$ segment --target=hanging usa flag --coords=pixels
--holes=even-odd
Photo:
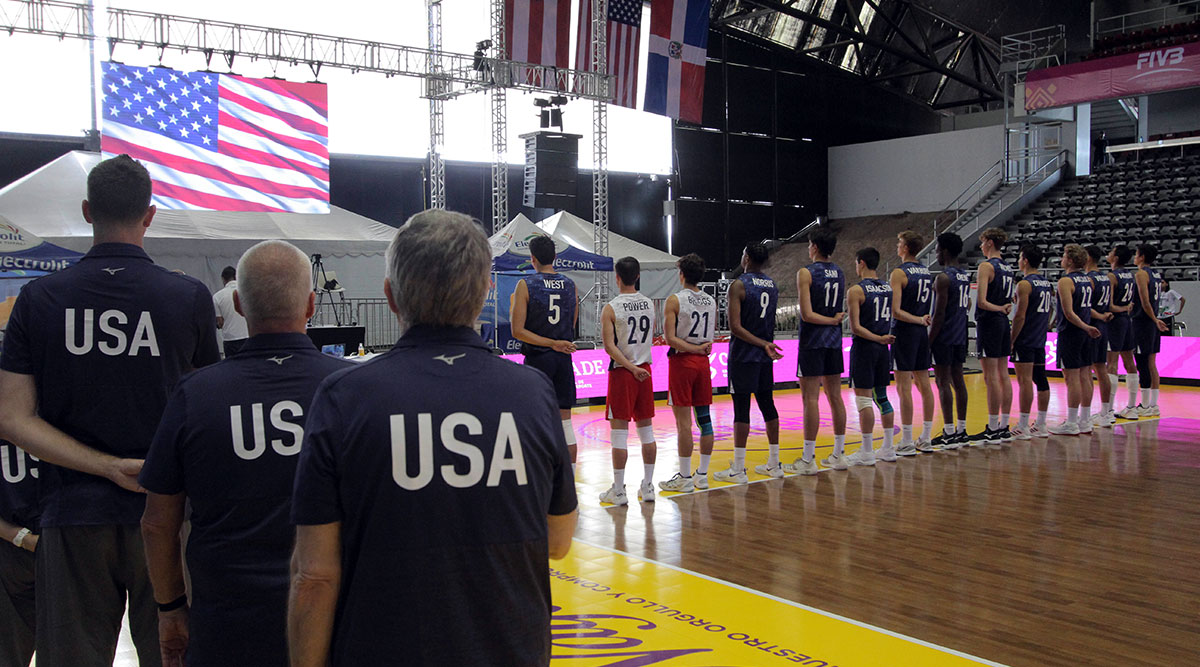
[[[612,103],[630,108],[636,108],[636,98],[637,94],[642,0],[608,0],[607,13],[607,73],[615,78],[611,82]],[[577,35],[576,70],[591,71],[591,30],[592,0],[581,0]]]
[[[711,0],[653,0],[651,7],[651,25],[644,110],[682,120],[701,123],[704,85],[704,76]]]
[[[147,167],[153,182],[153,203],[164,209],[329,213],[328,86],[205,72],[186,72],[160,67],[138,67],[108,62],[103,64],[103,120],[101,149],[106,156],[126,153]]]

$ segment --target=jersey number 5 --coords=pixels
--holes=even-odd
[[[550,324],[558,324],[561,318],[561,306],[557,303],[561,295],[553,294],[549,296],[548,310],[550,314],[547,319]]]

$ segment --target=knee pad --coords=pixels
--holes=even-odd
[[[881,416],[893,413],[893,408],[887,396],[886,389],[877,386],[874,391],[874,401],[879,408]]]
[[[655,438],[652,425],[648,425],[646,426],[641,426],[637,427],[637,433],[641,444],[651,444],[655,442]]]
[[[874,402],[871,397],[866,396],[856,395],[855,399],[857,411],[871,410],[873,408]]]
[[[764,421],[767,422],[777,420],[779,416],[775,406],[772,393],[763,395],[756,395],[756,400]]]
[[[709,406],[696,406],[694,409],[697,425],[700,431],[701,436],[712,436],[714,433]]]
[[[627,450],[628,429],[612,429],[611,434],[611,447],[615,450]]]
[[[734,414],[734,423],[740,423],[749,424],[750,420],[750,414],[751,396],[747,394],[742,393],[740,394],[733,394]]]
[[[1046,374],[1045,366],[1041,364],[1033,366],[1032,378],[1038,392],[1044,392],[1049,391],[1050,387]]]

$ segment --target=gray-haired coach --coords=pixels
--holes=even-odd
[[[387,298],[405,333],[390,352],[366,364],[330,376],[317,391],[309,414],[291,513],[298,526],[288,623],[292,666],[357,665],[547,665],[550,658],[550,588],[548,560],[567,554],[577,515],[574,482],[553,386],[541,372],[496,358],[471,328],[489,288],[490,250],[482,230],[464,214],[431,210],[413,216],[396,234],[388,252]]]

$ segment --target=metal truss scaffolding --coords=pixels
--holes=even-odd
[[[603,256],[609,256],[609,202],[607,156],[607,108],[610,97],[608,86],[611,80],[607,76],[607,14],[608,0],[592,0],[591,46],[591,70],[602,83],[604,94],[595,100],[593,114],[593,197],[594,253]],[[596,288],[597,301],[596,318],[598,324],[601,320],[601,311],[608,300],[609,277],[597,277]]]
[[[491,171],[492,232],[497,233],[508,221],[508,167],[505,153],[507,148],[507,99],[505,86],[509,82],[499,79],[491,89],[491,97],[492,145],[493,159]],[[505,0],[491,0],[491,26],[494,53],[502,60],[508,60],[508,46],[505,40]]]
[[[429,100],[429,121],[430,125],[429,140],[429,208],[446,209],[445,176],[445,166],[442,153],[445,142],[444,111],[444,99],[441,95],[443,82],[440,58],[442,37],[442,28],[441,17],[442,11],[441,0],[426,0],[428,19],[428,44],[431,55],[427,62],[426,93]]]

